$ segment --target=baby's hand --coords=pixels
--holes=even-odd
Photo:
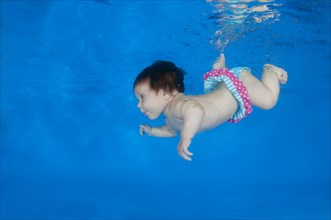
[[[141,135],[148,134],[146,135],[151,135],[152,131],[152,127],[146,124],[142,125],[140,125],[140,133]]]
[[[189,157],[194,155],[193,154],[193,152],[192,154],[189,150],[188,152],[188,147],[190,146],[191,140],[189,139],[181,139],[178,146],[177,151],[178,149],[178,154],[184,159],[190,161],[193,159],[191,158]]]

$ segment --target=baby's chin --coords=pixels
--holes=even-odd
[[[145,115],[151,120],[154,120],[158,118],[159,116],[160,115],[149,114]]]

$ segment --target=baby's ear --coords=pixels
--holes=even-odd
[[[167,91],[163,91],[165,90],[161,91],[163,92],[163,96],[165,100],[169,100],[172,96],[172,93],[171,93]]]

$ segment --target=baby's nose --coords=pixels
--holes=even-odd
[[[137,106],[140,110],[142,107],[141,102],[139,101]]]

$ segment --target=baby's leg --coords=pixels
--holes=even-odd
[[[213,70],[217,69],[226,68],[225,61],[225,57],[223,53],[221,53],[220,57],[218,57],[212,67]]]
[[[263,72],[261,81],[252,75],[249,71],[245,70],[241,73],[240,78],[246,87],[252,104],[263,109],[271,109],[277,102],[280,90],[279,83],[286,84],[288,76],[286,71],[280,68],[270,64],[265,64],[263,68]]]

